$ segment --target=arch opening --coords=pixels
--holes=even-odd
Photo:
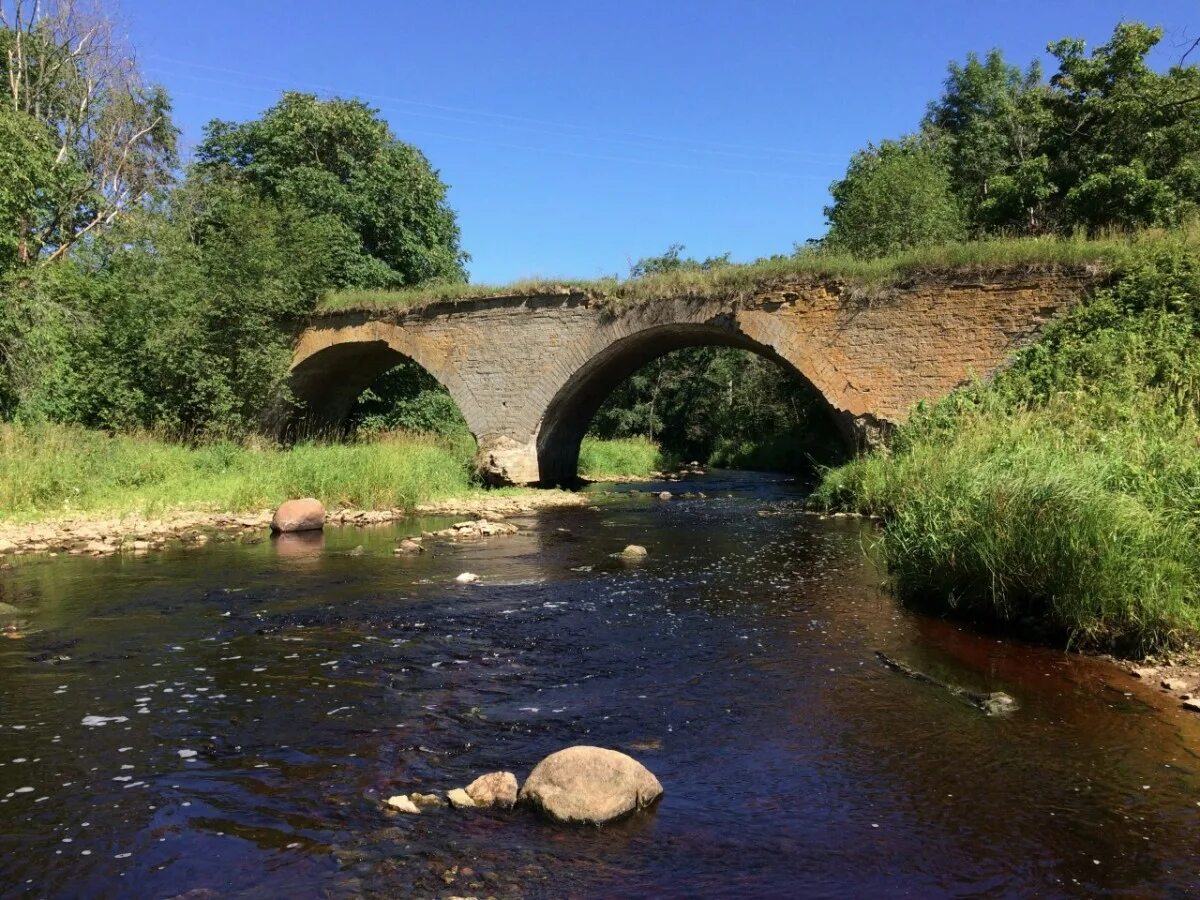
[[[294,367],[291,374],[291,387],[299,408],[291,423],[292,434],[310,434],[369,437],[395,431],[432,434],[473,455],[477,441],[452,392],[415,359],[394,349],[385,341],[337,343],[309,357]]]
[[[771,348],[722,323],[659,325],[614,343],[574,374],[549,404],[538,433],[537,456],[543,484],[577,484],[580,446],[594,424],[600,436],[618,435],[632,427],[658,426],[672,431],[650,435],[675,454],[733,467],[797,471],[808,461],[834,462],[852,453],[856,437],[850,422],[827,402],[802,371]],[[674,409],[620,409],[609,397],[627,402],[638,395],[637,379],[660,377],[665,370],[673,381],[663,402]],[[796,427],[787,430],[770,421],[772,411],[759,409],[758,404],[774,404],[775,418],[790,419]],[[643,401],[663,385],[642,385]],[[747,378],[759,380],[757,384],[740,383]]]

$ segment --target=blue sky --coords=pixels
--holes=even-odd
[[[995,46],[1021,65],[1043,54],[1047,41],[1071,35],[1102,44],[1120,19],[1150,20],[1168,31],[1155,62],[1167,66],[1200,31],[1200,6],[1192,0],[1011,0],[787,2],[585,2],[561,0],[328,3],[315,0],[208,0],[202,3],[123,0],[117,9],[146,73],[170,90],[186,145],[195,144],[209,118],[246,119],[272,104],[285,87],[362,98],[379,108],[398,136],[422,148],[450,185],[474,281],[503,281],[528,276],[624,274],[631,262],[681,242],[697,257],[731,252],[735,261],[790,251],[794,242],[822,234],[827,190],[855,148],[914,128],[928,100],[938,95],[948,61]]]

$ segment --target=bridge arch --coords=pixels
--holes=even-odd
[[[830,418],[849,447],[853,448],[857,438],[846,417],[840,416],[802,368],[778,353],[775,349],[748,336],[730,319],[714,321],[654,325],[616,340],[598,352],[567,379],[547,406],[538,431],[536,450],[541,482],[548,485],[568,485],[578,480],[578,462],[581,443],[596,413],[607,398],[625,380],[653,360],[684,348],[704,346],[722,346],[753,352],[796,374],[822,398]]]
[[[473,436],[478,440],[478,419],[473,423],[467,407],[472,398],[456,382],[453,373],[442,373],[432,370],[429,363],[408,352],[412,347],[399,348],[390,340],[376,339],[339,342],[316,350],[294,365],[290,374],[290,384],[294,397],[302,406],[297,418],[304,428],[319,431],[332,431],[343,427],[360,396],[386,373],[406,360],[415,362],[445,388],[463,416]]]

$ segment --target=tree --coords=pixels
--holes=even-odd
[[[939,147],[948,169],[952,188],[973,231],[1041,231],[1046,225],[1045,205],[1056,192],[1049,180],[1048,161],[1042,151],[1042,138],[1052,122],[1046,103],[1047,89],[1036,61],[1024,71],[1005,62],[999,50],[993,49],[982,62],[973,52],[962,66],[952,61],[941,98],[930,104],[921,128],[925,138]]]
[[[1162,39],[1162,30],[1139,23],[1120,23],[1109,41],[1088,55],[1082,39],[1063,39],[1047,47],[1059,61],[1059,70],[1051,79],[1050,107],[1057,125],[1047,136],[1048,153],[1055,162],[1055,176],[1064,199],[1064,223],[1082,226],[1093,232],[1109,227],[1126,228],[1175,224],[1194,212],[1200,199],[1200,70],[1195,66],[1176,66],[1161,75],[1147,64],[1148,53]]]
[[[949,171],[931,144],[920,137],[907,137],[899,141],[886,140],[857,153],[852,158],[845,177],[830,187],[833,203],[824,210],[830,227],[824,244],[830,249],[864,257],[881,256],[918,246],[957,240],[964,236],[963,216],[951,186]]]
[[[446,186],[418,149],[396,139],[377,111],[357,100],[332,99],[323,101],[310,94],[288,92],[259,119],[241,123],[213,120],[199,149],[197,171],[213,177],[237,179],[264,198],[335,217],[343,227],[337,243],[329,250],[340,262],[333,272],[331,286],[396,287],[432,280],[464,280],[467,255],[459,248],[459,230],[454,212],[446,203]]]
[[[116,37],[110,20],[84,10],[76,0],[0,0],[0,84],[4,92],[6,142],[17,135],[34,142],[39,160],[44,156],[44,141],[52,141],[54,152],[48,171],[40,171],[36,204],[24,204],[16,221],[10,223],[18,261],[25,263],[62,258],[84,237],[112,224],[169,180],[176,160],[176,131],[170,121],[170,104],[163,89],[143,84],[131,53]],[[20,116],[28,117],[35,125],[19,121]]]

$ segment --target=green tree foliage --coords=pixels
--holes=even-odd
[[[950,173],[932,144],[919,137],[909,137],[899,141],[886,141],[855,154],[844,178],[830,187],[834,203],[825,210],[830,225],[825,244],[829,249],[864,257],[882,256],[915,247],[958,240],[964,233],[963,220],[958,201],[951,189]]]
[[[1055,191],[1048,181],[1048,161],[1042,150],[1042,138],[1052,125],[1040,66],[1034,62],[1024,73],[1005,62],[999,50],[992,50],[983,61],[969,53],[965,65],[951,62],[942,98],[931,104],[923,125],[923,133],[940,148],[950,174],[952,190],[969,222],[987,227],[1005,227],[1020,222],[1033,231],[1041,227],[1045,204]]]
[[[332,99],[323,101],[310,94],[288,92],[259,119],[243,123],[212,121],[197,152],[199,172],[218,177],[235,177],[265,198],[322,215],[332,215],[342,226],[328,249],[335,261],[332,286],[375,288],[399,287],[429,280],[464,280],[466,255],[460,250],[456,217],[446,202],[446,188],[419,149],[397,140],[375,110],[357,100]]]
[[[110,22],[74,0],[0,0],[0,84],[4,84],[1,155],[11,153],[14,143],[30,151],[34,158],[18,166],[18,185],[32,174],[37,180],[37,195],[12,206],[9,198],[0,196],[4,244],[15,244],[17,261],[28,264],[63,258],[79,240],[113,224],[168,182],[176,160],[176,130],[170,120],[170,103],[162,88],[143,84],[131,53],[120,40]]]
[[[469,429],[457,405],[446,389],[426,370],[414,361],[406,359],[382,376],[359,397],[349,417],[349,426],[361,432],[400,430],[430,434],[456,439],[469,435]]]
[[[1023,71],[1006,62],[998,49],[982,59],[971,53],[963,64],[951,63],[942,96],[930,104],[918,135],[868,148],[852,158],[846,177],[832,186],[833,204],[827,208],[829,246],[866,257],[917,245],[968,236],[1064,234],[1178,225],[1196,214],[1200,198],[1200,67],[1180,64],[1158,73],[1147,63],[1148,54],[1162,39],[1162,30],[1139,23],[1121,23],[1108,42],[1088,53],[1083,40],[1064,38],[1047,46],[1058,67],[1047,82],[1036,62]],[[957,226],[953,209],[962,214]]]
[[[41,326],[42,347],[49,347],[51,359],[27,368],[40,375],[19,380],[20,415],[115,429],[152,426],[183,434],[239,434],[257,426],[281,392],[294,327],[331,276],[324,249],[337,223],[298,208],[262,200],[233,183],[196,178],[172,192],[162,204],[129,217],[62,266],[25,274],[11,286],[29,297],[36,308],[51,309],[51,300],[71,313]]]

